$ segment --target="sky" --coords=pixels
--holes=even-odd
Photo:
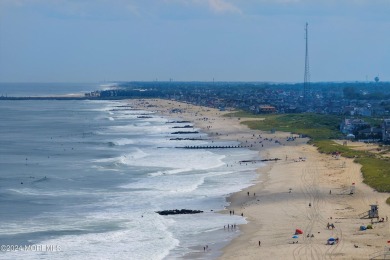
[[[372,81],[377,76],[383,81],[390,81],[390,0],[0,0],[0,82],[100,82],[123,81],[213,81],[256,81],[279,82],[302,82],[304,77],[305,49],[305,23],[308,23],[310,78],[312,82],[333,81]]]

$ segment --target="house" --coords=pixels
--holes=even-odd
[[[382,138],[383,142],[389,142],[390,140],[390,119],[384,119],[382,125]]]
[[[364,139],[379,140],[382,138],[382,130],[381,128],[369,127],[370,128],[363,129],[359,131],[358,132],[358,136],[356,136],[360,139]]]
[[[259,113],[274,113],[276,112],[276,108],[272,106],[266,105],[260,105],[259,108]]]
[[[370,127],[368,123],[361,119],[344,119],[340,125],[340,131],[345,134],[351,134],[355,132],[358,130],[364,129]]]

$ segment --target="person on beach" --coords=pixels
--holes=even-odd
[[[232,212],[233,216],[234,214],[234,209]]]
[[[259,241],[259,246],[261,246],[261,241]]]
[[[247,192],[248,197],[249,196],[249,192]]]

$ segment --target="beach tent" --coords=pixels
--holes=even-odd
[[[296,229],[295,234],[303,234],[303,231],[300,229]]]

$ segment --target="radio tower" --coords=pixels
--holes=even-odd
[[[310,77],[309,64],[308,45],[308,24],[306,21],[305,30],[305,39],[306,43],[305,54],[305,63],[304,82],[304,96],[303,94],[304,101],[304,105],[307,106],[308,104],[308,95],[310,84]]]

